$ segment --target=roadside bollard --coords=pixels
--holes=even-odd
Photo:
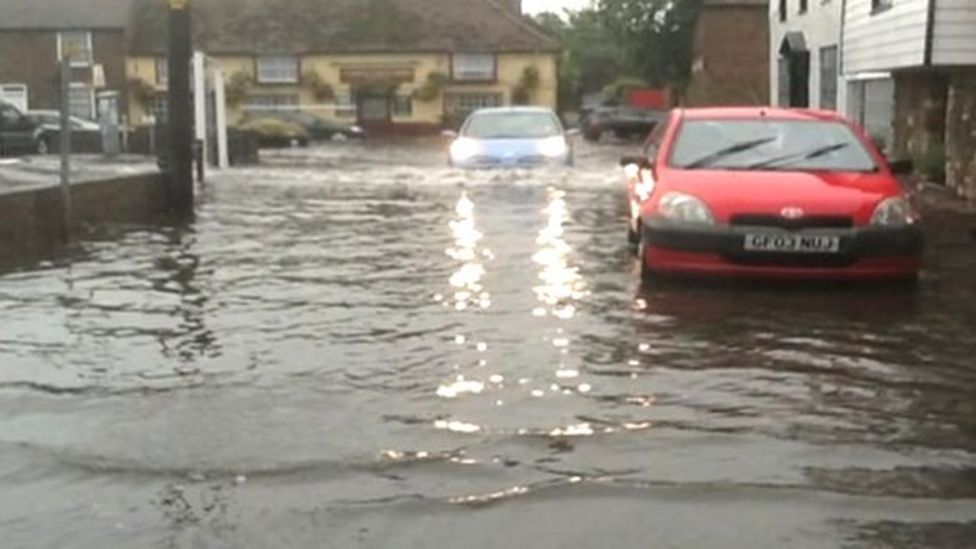
[[[203,182],[205,174],[204,159],[204,145],[202,140],[195,140],[193,144],[193,157],[196,164],[196,173],[198,182]]]

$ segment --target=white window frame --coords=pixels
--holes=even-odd
[[[298,84],[300,77],[301,64],[298,56],[290,55],[268,55],[257,57],[255,61],[255,70],[257,82],[263,84]],[[294,67],[294,75],[285,76],[273,75],[270,77],[262,74],[262,63],[283,61],[284,60],[293,63]],[[281,72],[279,67],[275,71]]]
[[[71,95],[69,91],[69,113],[73,116],[87,120],[95,120],[97,116],[95,101],[95,90],[92,85],[81,82],[72,82],[69,87],[72,90],[83,89],[87,89],[89,98],[89,116],[85,117],[70,111],[71,103],[70,99]]]
[[[168,72],[168,57],[157,57],[155,60],[155,83],[159,86],[168,86],[169,77]]]
[[[29,111],[29,89],[27,85],[23,83],[5,82],[0,82],[0,100],[12,104],[17,108],[23,112]],[[23,100],[22,101],[14,102],[15,97]],[[15,88],[18,91],[14,92]]]
[[[63,38],[65,34],[84,34],[86,38],[86,44],[88,56],[88,60],[71,60],[70,65],[73,67],[90,67],[94,62],[93,39],[92,32],[87,30],[65,30],[57,32],[57,57],[58,61],[63,60]]]
[[[839,45],[831,45],[819,48],[819,71],[820,75],[819,94],[819,107],[822,109],[837,110],[839,98]],[[833,71],[829,74],[825,72],[825,53],[833,51]],[[832,105],[825,105],[824,101],[827,90],[827,86],[832,83],[833,92]]]
[[[460,53],[451,55],[451,71],[453,80],[461,82],[483,82],[494,81],[497,77],[497,57],[492,53]]]

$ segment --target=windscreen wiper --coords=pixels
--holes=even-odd
[[[758,169],[784,163],[790,164],[799,161],[812,160],[849,146],[850,142],[840,142],[832,144],[818,147],[809,151],[800,151],[768,159],[748,166],[748,169]]]
[[[721,159],[731,155],[750,150],[759,146],[777,140],[776,136],[754,139],[733,144],[713,152],[683,166],[684,168],[691,169],[699,168],[708,166]]]

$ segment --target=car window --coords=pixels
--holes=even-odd
[[[683,123],[671,154],[670,163],[676,167],[690,169],[758,169],[850,171],[870,171],[876,169],[876,163],[848,126],[836,121],[779,120],[773,119],[748,120],[691,120]]]
[[[11,125],[20,122],[21,118],[21,114],[14,108],[7,105],[2,105],[0,108],[0,120],[6,125]]]
[[[653,129],[645,140],[642,146],[642,155],[646,158],[654,157],[662,144],[664,135],[669,124],[667,120],[662,120],[656,124]]]
[[[467,137],[487,139],[514,138],[541,138],[554,136],[563,133],[560,124],[553,114],[543,112],[494,112],[488,113],[472,114],[462,131],[462,135]]]

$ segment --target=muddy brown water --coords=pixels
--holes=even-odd
[[[335,146],[267,155],[263,167],[217,174],[201,191],[198,220],[189,228],[145,228],[86,244],[80,256],[0,277],[0,546],[5,548],[534,547],[976,547],[976,249],[967,232],[940,223],[918,288],[732,286],[667,282],[641,288],[624,239],[626,208],[613,162],[626,147],[582,145],[575,169],[472,173],[447,169],[437,143]]]

